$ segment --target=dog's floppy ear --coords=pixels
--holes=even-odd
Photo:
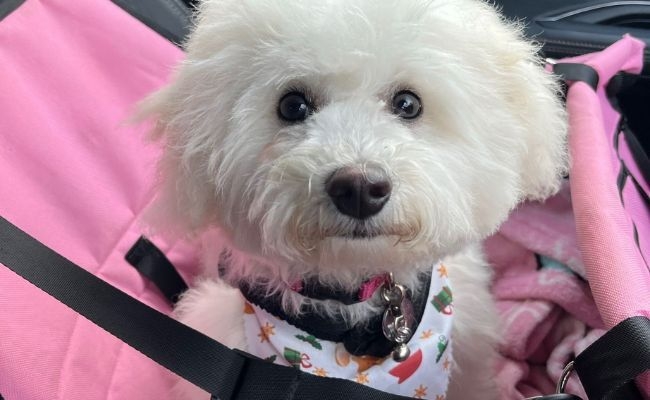
[[[567,126],[567,116],[561,100],[559,83],[557,78],[543,69],[536,55],[533,54],[513,66],[510,100],[520,112],[518,118],[526,136],[526,152],[522,158],[521,167],[521,187],[524,199],[541,200],[555,193],[559,188],[563,177],[568,171]]]
[[[494,111],[495,118],[502,118],[503,130],[510,136],[515,172],[518,176],[517,188],[519,200],[546,198],[557,191],[566,172],[568,163],[566,140],[567,120],[560,94],[560,86],[557,77],[545,71],[537,46],[524,36],[522,25],[505,19],[489,1],[456,0],[447,3],[446,7],[432,8],[431,16],[436,16],[442,12],[461,29],[467,29],[471,35],[469,39],[461,37],[453,42],[455,46],[461,46],[460,52],[465,52],[464,56],[480,65],[480,77],[484,82],[483,88],[491,90],[499,109]],[[481,81],[475,84],[480,87]]]
[[[567,117],[561,97],[561,90],[559,78],[546,71],[539,51],[540,47],[525,37],[523,25],[506,20],[491,4],[479,2],[483,10],[475,19],[486,19],[475,23],[479,30],[489,29],[489,34],[478,31],[476,35],[482,49],[495,58],[495,65],[499,71],[494,79],[505,80],[499,83],[511,111],[511,123],[517,124],[516,130],[522,137],[523,153],[519,162],[520,184],[521,199],[542,200],[557,192],[568,169],[567,128]]]
[[[140,103],[136,119],[141,121],[148,120],[153,124],[149,132],[150,139],[162,145],[163,151],[158,164],[157,189],[156,199],[145,217],[147,224],[155,230],[173,234],[186,234],[201,230],[209,224],[215,216],[214,203],[215,192],[210,184],[211,180],[207,175],[209,159],[203,146],[197,145],[198,141],[192,141],[184,128],[191,116],[192,107],[184,113],[183,104],[186,98],[180,95],[182,89],[178,83],[179,79],[175,79],[171,84],[154,93]]]
[[[140,103],[137,120],[151,120],[154,124],[150,132],[151,138],[163,144],[163,155],[159,165],[159,194],[153,210],[152,225],[164,228],[168,226],[181,231],[199,231],[219,220],[220,214],[230,215],[222,209],[235,206],[218,202],[217,197],[230,189],[231,182],[223,182],[218,179],[223,159],[228,156],[224,142],[227,137],[233,106],[247,86],[247,76],[237,76],[248,71],[240,66],[251,59],[253,51],[251,28],[248,13],[257,2],[242,2],[238,0],[205,0],[200,4],[193,31],[185,45],[186,57],[176,70],[169,84]]]
[[[501,24],[492,24],[500,27],[485,38],[483,43],[496,57],[496,63],[500,71],[499,78],[507,81],[502,83],[506,100],[510,105],[512,121],[518,125],[516,129],[522,137],[523,153],[519,162],[521,199],[542,200],[557,192],[568,169],[567,126],[567,117],[562,100],[559,78],[545,70],[543,61],[539,53],[539,47],[524,37],[522,26],[501,19]],[[486,18],[500,18],[495,12]]]

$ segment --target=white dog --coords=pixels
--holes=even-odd
[[[433,399],[446,393],[448,400],[497,399],[492,369],[498,322],[489,290],[490,273],[481,252],[480,241],[496,230],[512,208],[525,199],[543,199],[556,191],[565,168],[565,117],[554,78],[543,71],[534,46],[523,39],[518,27],[505,22],[491,6],[479,0],[333,0],[311,1],[261,0],[207,0],[200,6],[197,24],[187,44],[187,56],[171,84],[150,98],[143,109],[156,120],[155,133],[164,138],[166,150],[161,165],[164,189],[161,201],[167,223],[186,232],[199,233],[218,226],[225,246],[218,278],[216,261],[205,266],[213,278],[201,280],[182,299],[176,310],[179,319],[225,344],[268,357],[279,334],[298,327],[306,344],[336,353],[334,365],[318,368],[316,358],[288,345],[269,358],[320,375],[349,377],[362,383],[407,396]],[[441,367],[418,379],[401,376],[399,385],[388,380],[402,361],[437,352]],[[341,344],[332,343],[329,334],[361,327]],[[187,383],[181,396],[193,400],[210,398]],[[245,315],[254,315],[262,329],[251,327]],[[432,335],[435,347],[417,347]],[[222,242],[206,243],[206,253],[220,246]],[[383,297],[397,295],[391,306]]]

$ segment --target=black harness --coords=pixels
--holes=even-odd
[[[298,315],[287,314],[282,307],[282,293],[276,293],[268,296],[264,290],[245,282],[240,282],[239,287],[244,297],[250,302],[258,306],[278,318],[320,339],[335,342],[343,343],[346,349],[350,354],[359,356],[364,355],[383,358],[389,355],[394,348],[395,344],[387,339],[383,333],[382,326],[383,310],[380,309],[363,324],[350,324],[340,315],[333,317],[322,315],[312,303],[306,302]],[[310,299],[338,301],[344,305],[350,305],[360,302],[358,293],[321,285],[315,280],[308,280],[303,283],[303,290],[298,294]],[[419,287],[414,291],[408,290],[407,297],[410,301],[414,317],[416,322],[412,329],[416,330],[424,311],[431,279],[431,271],[421,277]],[[373,302],[373,298],[364,301]]]

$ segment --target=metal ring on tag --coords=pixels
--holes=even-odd
[[[556,387],[556,393],[564,393],[566,386],[571,375],[574,369],[574,361],[570,361],[564,368],[561,375]]]
[[[388,287],[391,288],[392,288],[395,282],[394,280],[394,276],[393,272],[389,272],[388,275]]]
[[[558,381],[555,394],[538,396],[530,397],[523,400],[581,400],[581,398],[575,395],[567,394],[564,392],[569,379],[574,369],[574,361],[570,361],[564,368]]]
[[[381,293],[382,298],[388,305],[397,307],[401,306],[403,300],[406,294],[406,289],[401,285],[397,284],[393,284],[393,285],[383,289]]]

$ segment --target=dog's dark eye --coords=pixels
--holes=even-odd
[[[297,92],[291,92],[281,97],[278,108],[278,113],[281,119],[290,122],[296,122],[305,120],[311,111],[309,103],[306,99],[304,94]]]
[[[403,119],[415,119],[421,114],[422,108],[420,100],[418,96],[412,92],[407,90],[396,93],[392,102],[392,112]]]

